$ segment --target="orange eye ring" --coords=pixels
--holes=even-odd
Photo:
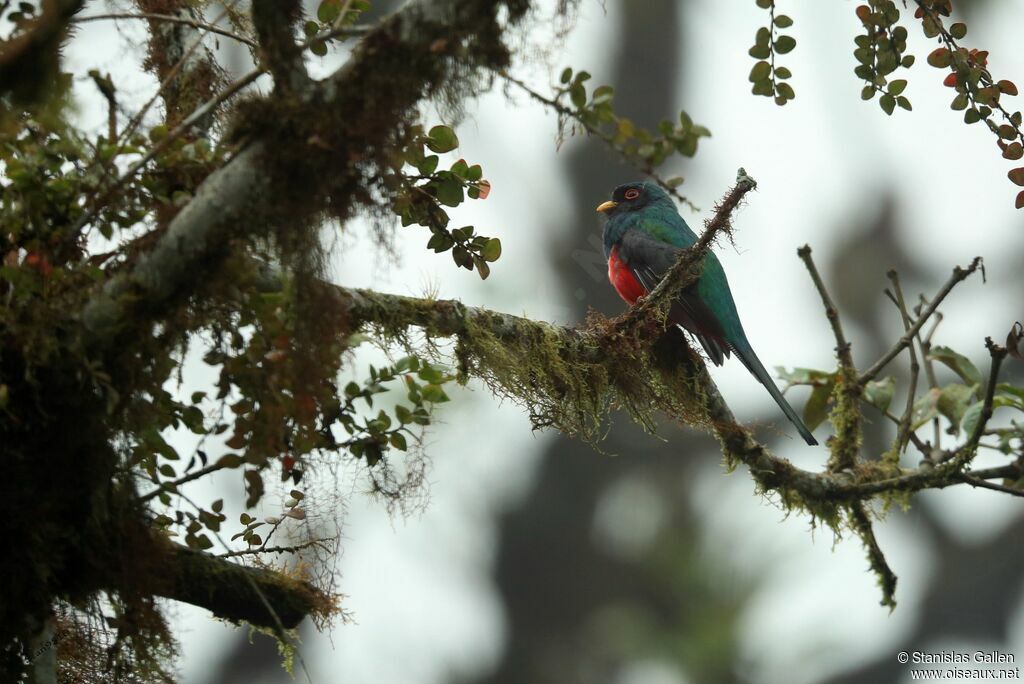
[[[639,189],[632,188],[625,191],[624,196],[625,200],[633,200],[639,197],[640,193]]]

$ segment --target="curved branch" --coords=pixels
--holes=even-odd
[[[190,18],[158,13],[146,13],[116,12],[78,17],[73,20],[75,24],[101,20],[112,20],[127,19],[157,21],[185,25],[230,38],[255,49],[259,46],[255,41],[245,36],[235,33],[211,23],[204,22]]]

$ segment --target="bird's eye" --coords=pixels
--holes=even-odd
[[[628,189],[624,194],[624,198],[627,200],[633,200],[640,196],[640,192],[638,189],[632,188],[634,189]]]

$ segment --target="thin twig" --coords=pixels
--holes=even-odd
[[[963,482],[973,487],[989,489],[1019,497],[1024,497],[1024,491],[996,483],[989,482],[970,475],[964,475],[960,477]]]
[[[547,97],[536,91],[524,82],[512,76],[506,71],[502,70],[496,73],[504,80],[520,89],[533,99],[556,111],[560,115],[571,118],[582,126],[587,133],[598,138],[608,147],[618,154],[628,163],[637,167],[677,200],[696,211],[697,207],[687,198],[679,193],[675,186],[671,185],[657,173],[650,163],[638,164],[636,159],[619,148],[612,136],[580,119],[577,113],[554,99]]]
[[[934,367],[934,362],[931,356],[931,341],[942,319],[942,312],[935,312],[931,327],[923,337],[919,330],[916,336],[916,341],[920,350],[926,377],[930,390],[940,391]],[[937,450],[940,445],[941,439],[941,428],[938,416],[932,419],[933,440]],[[915,308],[915,312],[918,316],[928,302],[924,296],[920,294],[920,302]]]
[[[905,409],[898,424],[897,436],[898,452],[902,452],[912,436],[915,444],[920,450],[920,441],[915,432],[911,430],[912,418],[920,369],[915,347],[913,343],[909,346],[910,360],[910,381]],[[894,270],[890,270],[887,274],[893,285],[892,299],[897,307],[906,333],[912,328],[912,324],[900,283],[898,273]],[[921,450],[926,458],[931,458],[931,450]],[[938,448],[937,442],[934,448]]]
[[[936,309],[955,286],[979,269],[983,263],[981,257],[975,257],[967,268],[955,267],[951,276],[943,286],[907,332],[900,338],[892,348],[883,355],[880,359],[861,375],[858,381],[862,386],[876,377],[881,370],[913,341],[915,336],[923,325],[932,315]]]
[[[845,337],[838,311],[811,256],[813,250],[806,244],[797,250],[799,256],[804,263],[820,296],[836,342],[836,351],[839,364],[839,372],[840,380],[833,395],[837,403],[837,414],[844,416],[843,420],[837,422],[837,432],[835,440],[830,446],[832,452],[828,466],[831,472],[837,472],[855,467],[860,444],[862,416],[859,404],[859,400],[863,394],[863,385],[858,382],[856,368],[853,361],[851,346]]]
[[[991,338],[986,337],[986,346],[990,353],[991,360],[990,373],[980,416],[967,442],[955,451],[950,462],[955,469],[960,469],[973,459],[977,451],[977,447],[984,433],[985,428],[993,413],[994,396],[1001,365],[1007,354],[1007,349],[994,343]]]
[[[74,18],[73,23],[82,23],[100,20],[112,20],[125,19],[159,21],[186,25],[230,38],[255,49],[258,47],[256,41],[241,35],[237,34],[213,24],[200,21],[194,19],[177,16],[153,13],[108,13]]]
[[[328,540],[322,539],[313,539],[291,546],[277,546],[262,548],[254,548],[237,550],[216,554],[217,557],[224,558],[229,558],[250,555],[254,555],[266,553],[294,553],[315,546],[319,548],[323,551],[329,551],[330,547],[326,544]]]
[[[836,351],[841,369],[850,373],[855,377],[856,371],[852,358],[851,346],[845,337],[837,309],[829,294],[811,255],[813,250],[806,244],[797,250],[798,255],[804,263],[821,298],[824,306],[826,316],[831,326],[837,344]]]
[[[883,596],[881,603],[892,610],[896,607],[895,594],[897,583],[897,577],[890,567],[876,539],[871,521],[863,502],[855,502],[849,508],[851,525],[861,538],[867,552],[869,563],[872,569],[878,577]]]
[[[185,475],[172,481],[168,481],[161,483],[159,487],[139,497],[139,502],[146,502],[158,496],[163,493],[170,493],[171,489],[176,489],[182,485],[201,478],[209,474],[223,469],[229,466],[219,461]]]

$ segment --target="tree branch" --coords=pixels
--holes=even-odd
[[[262,66],[272,74],[276,87],[285,93],[307,93],[312,83],[303,63],[301,51],[294,38],[293,28],[301,10],[300,4],[295,0],[254,0],[252,7],[252,15],[260,46]]]
[[[915,336],[954,287],[980,268],[984,274],[981,257],[975,257],[966,269],[956,266],[952,274],[927,307],[923,310],[914,323],[890,350],[885,353],[879,360],[860,376],[859,382],[862,386],[875,378],[878,374],[889,362],[910,345]]]
[[[74,18],[73,23],[82,23],[101,20],[112,20],[127,19],[157,21],[185,25],[233,39],[254,49],[258,48],[258,44],[253,40],[245,36],[235,33],[211,23],[204,22],[190,18],[156,13],[145,13],[115,12]]]
[[[807,506],[812,512],[889,493],[910,493],[924,489],[941,488],[963,483],[959,472],[948,466],[933,467],[930,463],[916,469],[906,470],[894,477],[871,467],[852,474],[807,471],[772,453],[737,422],[697,355],[687,354],[671,358],[676,370],[693,378],[708,418],[708,425],[719,438],[728,462],[743,462],[763,490],[778,491],[786,504]],[[602,338],[609,331],[602,329],[564,327],[476,307],[467,306],[457,301],[420,299],[365,290],[328,285],[333,292],[342,319],[356,328],[384,326],[389,335],[405,335],[409,327],[421,328],[433,337],[456,337],[470,342],[484,331],[505,345],[519,344],[525,339],[544,338],[567,364],[607,364],[609,374],[623,361],[610,353]],[[1022,473],[1019,463],[997,468],[973,471],[966,474],[980,479],[1017,477]]]
[[[304,617],[311,614],[326,615],[332,608],[331,599],[307,582],[268,569],[247,567],[207,553],[165,542],[166,555],[163,560],[165,565],[164,582],[154,591],[158,595],[210,610],[215,616],[236,622],[245,621],[256,626],[277,629],[279,624],[287,629],[295,628]]]

